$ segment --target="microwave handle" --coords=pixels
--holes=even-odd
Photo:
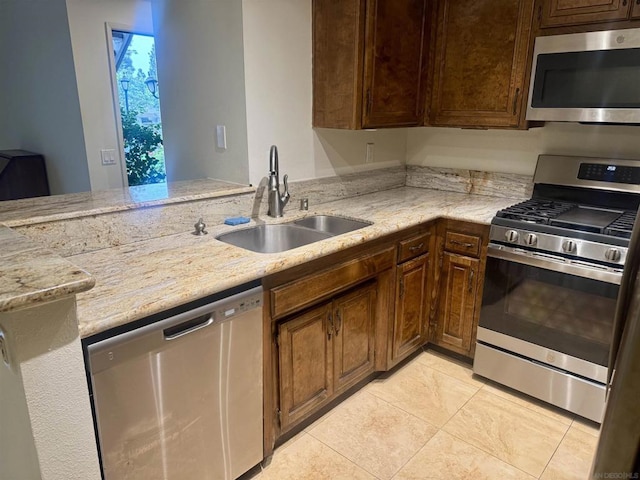
[[[580,277],[612,284],[620,285],[622,276],[622,272],[617,272],[602,270],[574,263],[567,263],[561,256],[557,259],[523,254],[510,247],[489,245],[488,250],[488,257],[509,261],[534,267],[568,274]]]

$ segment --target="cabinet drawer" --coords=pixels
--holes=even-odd
[[[427,232],[399,242],[398,247],[398,263],[401,263],[405,261],[418,256],[428,251],[430,241],[431,233]]]
[[[478,257],[480,253],[480,249],[482,241],[479,236],[465,234],[452,231],[447,231],[445,235],[445,240],[444,249],[449,252],[458,253],[469,256]]]
[[[271,314],[274,319],[293,313],[320,300],[371,278],[383,270],[389,268],[393,265],[393,246],[380,252],[355,259],[313,275],[310,275],[271,290]]]

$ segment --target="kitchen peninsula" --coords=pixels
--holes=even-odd
[[[328,180],[324,179],[292,184],[293,199],[281,222],[319,213],[369,220],[372,226],[279,254],[258,254],[219,242],[214,236],[235,228],[222,225],[223,218],[240,215],[251,216],[251,225],[275,220],[266,218],[260,189],[203,199],[186,196],[174,203],[104,212],[87,210],[74,216],[66,212],[62,218],[43,216],[5,219],[3,234],[12,243],[15,254],[2,263],[3,311],[0,324],[7,329],[8,349],[15,354],[11,370],[5,368],[0,379],[22,394],[19,418],[31,424],[32,438],[24,433],[25,451],[39,458],[42,478],[51,478],[44,471],[64,472],[64,465],[52,453],[63,449],[75,458],[84,456],[86,471],[91,472],[96,453],[79,338],[88,337],[248,281],[262,278],[328,255],[372,241],[439,218],[445,218],[487,224],[496,211],[526,197],[531,177],[416,167],[399,167]],[[32,331],[38,333],[42,323],[57,323],[52,313],[67,320],[61,348],[50,350],[43,338],[42,357],[21,353],[31,348],[27,337],[12,336],[12,332],[32,322]],[[19,264],[44,275],[50,284],[31,286],[30,302],[20,301],[20,292],[8,294],[18,278],[9,279],[8,272],[18,272]],[[40,249],[56,261],[55,275],[47,274],[44,264],[26,264],[19,252],[31,257]],[[23,368],[23,362],[58,354],[65,353],[45,370]],[[146,239],[143,231],[127,237],[117,226],[135,225],[136,221],[148,227]],[[192,225],[202,216],[210,234],[199,237],[191,234]],[[82,279],[70,287],[62,288],[65,268]],[[42,425],[42,418],[58,411],[67,412],[55,425]],[[62,430],[79,439],[68,446],[55,441]],[[310,212],[299,212],[293,206],[303,197],[310,197]],[[58,368],[63,360],[66,366],[64,379],[46,372]],[[73,404],[79,407],[70,412],[69,396],[80,396]],[[25,425],[13,424],[15,431],[24,431]],[[43,374],[47,381],[35,389]],[[328,201],[320,204],[318,191]],[[45,290],[55,293],[39,298]],[[100,478],[93,473],[82,478]],[[73,295],[77,296],[77,318]],[[8,421],[4,411],[3,424]]]

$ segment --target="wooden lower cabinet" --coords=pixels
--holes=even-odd
[[[333,395],[333,357],[330,340],[333,328],[330,321],[331,304],[327,303],[283,323],[278,326],[278,334],[280,386],[280,427],[283,432],[329,401]]]
[[[443,256],[440,285],[438,294],[439,304],[435,334],[432,339],[433,343],[466,356],[471,356],[475,314],[481,300],[477,298],[479,281],[480,260],[447,252],[443,252]]]
[[[391,365],[396,363],[413,352],[427,341],[429,306],[430,294],[429,269],[429,255],[428,253],[401,264],[397,268],[395,314],[391,352]]]
[[[359,288],[351,293],[338,298],[333,303],[333,313],[332,317],[334,332],[332,339],[333,347],[333,367],[334,389],[336,394],[341,393],[374,371],[375,320],[376,284],[372,283],[367,286]]]
[[[375,313],[377,283],[370,282],[317,307],[282,322],[278,325],[279,371],[280,376],[279,387],[280,404],[279,421],[282,434],[323,406],[335,397],[374,371]]]

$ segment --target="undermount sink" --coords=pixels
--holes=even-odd
[[[268,225],[264,224],[252,227],[219,235],[217,239],[232,245],[260,253],[276,253],[281,252],[302,246],[331,237],[333,235],[327,233],[289,224]]]
[[[298,220],[293,222],[294,224],[299,225],[335,235],[346,233],[371,225],[373,223],[335,216],[325,215],[315,215]]]
[[[371,222],[353,220],[341,217],[324,215],[317,215],[308,217],[285,224],[265,224],[226,233],[219,235],[216,239],[235,246],[260,253],[278,253],[309,244],[371,225]]]

